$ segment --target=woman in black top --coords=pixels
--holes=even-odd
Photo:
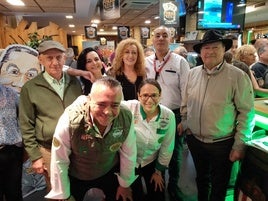
[[[94,49],[90,47],[88,47],[83,50],[78,57],[77,62],[77,69],[82,70],[90,71],[92,74],[92,79],[91,81],[81,76],[80,79],[83,85],[83,94],[88,95],[90,92],[92,85],[92,81],[93,81],[102,77],[104,73],[105,69],[103,68],[102,61],[97,51]]]
[[[144,54],[142,46],[136,39],[129,38],[121,41],[118,45],[115,52],[115,57],[113,61],[111,70],[110,71],[110,75],[114,76],[121,84],[123,89],[124,100],[128,100],[137,99],[137,94],[138,88],[141,82],[145,77],[145,63]]]

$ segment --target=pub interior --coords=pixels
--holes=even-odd
[[[226,36],[231,35],[236,36],[238,48],[244,45],[252,45],[259,39],[268,39],[268,2],[256,0],[180,0],[169,1],[163,0],[158,1],[154,0],[92,0],[88,1],[80,0],[60,0],[56,1],[38,0],[22,0],[24,6],[11,5],[7,0],[1,0],[0,5],[0,42],[1,54],[10,44],[17,44],[33,46],[37,42],[47,37],[60,42],[66,48],[72,48],[74,53],[73,57],[76,61],[78,56],[85,48],[90,47],[96,48],[102,54],[105,65],[109,68],[112,62],[113,54],[119,42],[129,37],[134,38],[145,48],[153,48],[153,32],[160,24],[169,27],[172,37],[168,48],[172,51],[181,46],[185,47],[187,51],[186,59],[192,69],[197,65],[199,55],[193,50],[193,46],[201,41],[206,31],[212,29],[217,29]],[[254,90],[254,108],[255,114],[254,119],[255,123],[251,140],[246,142],[247,149],[244,159],[238,162],[236,174],[232,175],[233,183],[228,188],[225,201],[242,201],[247,200],[268,201],[268,86],[266,90]],[[197,189],[195,181],[195,169],[190,151],[185,141],[183,148],[183,160],[181,166],[180,179],[178,184],[182,191],[184,201],[197,201]],[[45,178],[28,173],[30,167],[27,163],[22,171],[26,171],[24,194],[23,201],[40,200],[48,200],[43,197],[47,194]],[[268,49],[267,47],[266,61],[267,83],[268,81]],[[0,84],[5,85],[4,80],[0,72]],[[166,201],[172,201],[169,196],[166,188]],[[167,170],[165,174],[167,184],[169,175]],[[256,62],[258,61],[257,50],[256,51]],[[64,18],[72,15],[72,19]],[[0,140],[0,153],[2,144]],[[2,192],[0,190],[0,201]],[[105,7],[110,8],[105,11]]]

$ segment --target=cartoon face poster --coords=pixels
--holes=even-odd
[[[15,45],[10,45],[5,48],[2,52],[0,58],[0,84],[13,88],[19,94],[23,85],[28,81],[32,79],[36,76],[42,71],[41,66],[38,59],[38,52],[34,49],[28,46],[17,44],[13,44]],[[46,182],[44,176],[41,174],[35,174],[28,171],[31,167],[31,163],[29,159],[24,162],[23,166],[22,177],[22,193],[24,198],[35,192],[37,189],[41,190],[46,188]]]
[[[17,44],[13,44],[15,45],[9,45],[9,46],[5,48],[0,57],[0,84],[7,86],[12,88],[19,93],[20,93],[22,87],[24,83],[33,78],[39,73],[41,72],[41,67],[39,63],[38,56],[38,52],[34,49],[28,46]]]

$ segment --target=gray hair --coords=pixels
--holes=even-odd
[[[119,88],[122,92],[122,87],[120,82],[114,78],[110,76],[105,76],[101,78],[96,80],[93,84],[92,87],[91,91],[97,91],[95,90],[99,87],[98,86],[102,85],[106,86],[110,88]],[[101,93],[100,91],[99,93]]]
[[[266,51],[266,49],[268,45],[264,45],[260,46],[258,50],[257,49],[258,56]]]

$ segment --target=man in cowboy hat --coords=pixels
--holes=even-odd
[[[241,159],[244,155],[245,141],[249,139],[254,125],[253,119],[254,117],[254,98],[251,83],[247,75],[239,69],[225,62],[223,58],[224,54],[232,45],[232,39],[224,39],[220,32],[214,30],[210,30],[205,33],[203,38],[200,43],[194,45],[193,49],[200,54],[204,64],[194,68],[189,73],[188,80],[186,84],[185,93],[183,97],[181,111],[183,128],[187,134],[187,143],[192,155],[197,174],[196,179],[199,201],[224,201],[231,170],[233,162]]]

